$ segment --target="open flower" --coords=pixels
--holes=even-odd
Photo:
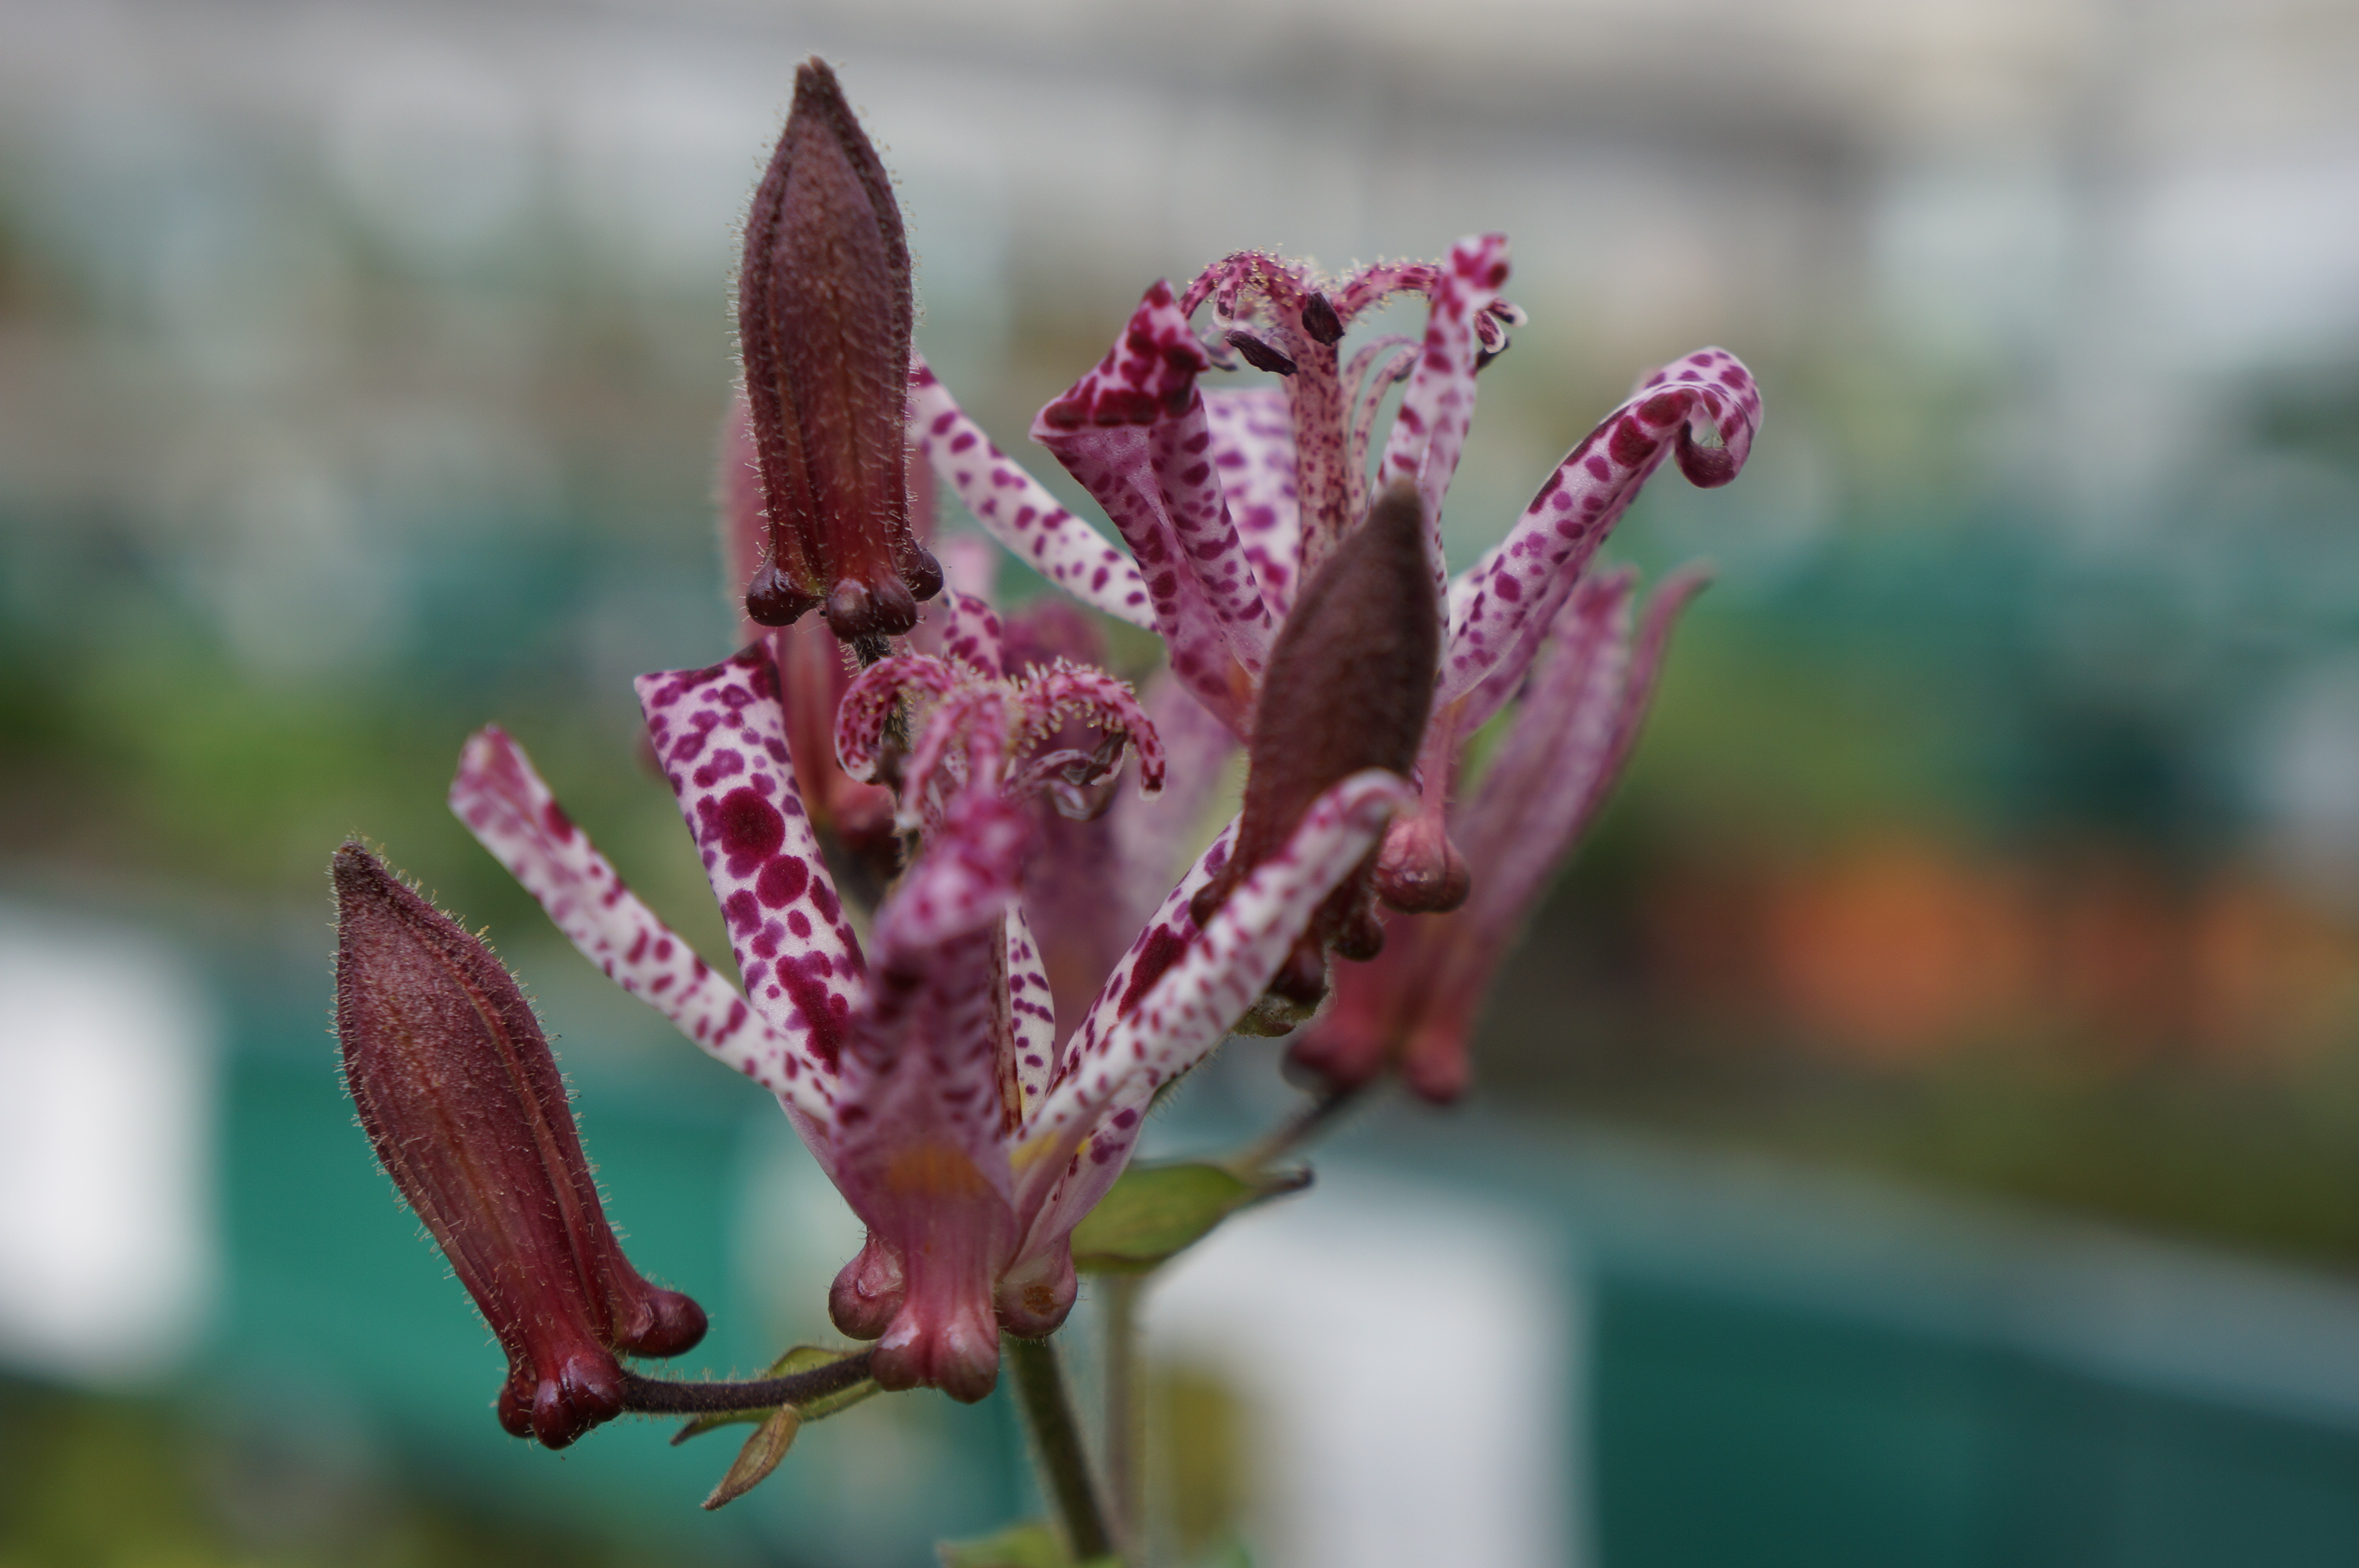
[[[451,804],[582,950],[712,1054],[768,1087],[869,1230],[830,1295],[838,1326],[877,1342],[870,1369],[886,1388],[929,1384],[972,1400],[993,1387],[1002,1330],[1032,1337],[1061,1323],[1075,1294],[1070,1234],[1123,1170],[1150,1099],[1238,1026],[1279,1033],[1306,1018],[1328,989],[1328,956],[1369,959],[1386,942],[1377,911],[1468,910],[1464,930],[1485,941],[1508,918],[1469,898],[1476,875],[1569,834],[1560,791],[1525,785],[1452,817],[1446,804],[1462,741],[1521,692],[1540,770],[1565,750],[1560,708],[1595,717],[1582,666],[1534,657],[1560,621],[1584,626],[1600,591],[1584,575],[1603,536],[1666,456],[1700,485],[1726,482],[1745,460],[1760,412],[1748,373],[1724,351],[1703,350],[1658,373],[1560,464],[1504,542],[1454,582],[1445,576],[1438,530],[1484,362],[1506,346],[1506,242],[1495,234],[1462,241],[1445,263],[1382,265],[1332,282],[1259,253],[1228,257],[1179,294],[1158,283],[1104,361],[1041,412],[1033,431],[1107,509],[1129,553],[1074,516],[990,443],[919,360],[909,361],[907,437],[999,540],[1082,603],[1162,634],[1170,662],[1142,699],[1094,664],[1095,633],[1040,606],[1004,620],[987,601],[988,569],[946,548],[950,584],[920,623],[916,606],[943,582],[898,493],[900,410],[874,395],[880,343],[907,342],[907,257],[888,187],[823,67],[812,65],[752,216],[741,295],[748,404],[725,450],[724,487],[753,622],[777,626],[821,603],[864,667],[856,675],[790,628],[712,667],[641,677],[647,730],[721,904],[744,989],[729,984],[631,895],[503,732],[483,730],[463,754]],[[825,860],[816,813],[865,823],[865,873],[888,881],[864,947]],[[1174,859],[1235,742],[1251,759],[1243,813],[1174,879]],[[1358,317],[1401,292],[1428,299],[1425,336],[1339,349]],[[1285,378],[1279,389],[1203,394],[1200,373],[1234,357]],[[1366,455],[1386,388],[1408,383],[1373,480]],[[1333,1059],[1406,1059],[1388,1039]],[[1130,753],[1142,788],[1109,794]],[[1505,875],[1497,896],[1514,912],[1528,901]],[[1210,301],[1209,343],[1190,321]]]
[[[1616,522],[1667,457],[1700,487],[1728,483],[1744,466],[1762,410],[1749,372],[1726,350],[1703,348],[1657,372],[1560,462],[1503,541],[1454,579],[1445,577],[1439,526],[1473,413],[1477,373],[1524,315],[1500,295],[1509,270],[1503,235],[1462,239],[1442,264],[1387,263],[1323,280],[1304,265],[1254,252],[1223,258],[1179,293],[1161,281],[1149,289],[1105,359],[1038,414],[1032,431],[1101,503],[1132,549],[1127,559],[991,444],[920,361],[913,375],[913,439],[989,532],[1081,601],[1163,635],[1176,680],[1252,750],[1256,768],[1286,740],[1253,732],[1273,645],[1296,610],[1305,582],[1371,515],[1370,493],[1403,487],[1417,499],[1425,556],[1446,626],[1418,752],[1419,807],[1393,822],[1375,874],[1375,890],[1397,912],[1447,912],[1469,897],[1473,877],[1450,832],[1447,801],[1464,742],[1527,687],[1539,646]],[[1403,292],[1424,295],[1429,314],[1422,340],[1380,336],[1343,358],[1342,341],[1358,317]],[[1201,392],[1198,377],[1228,351],[1282,378],[1280,387]],[[1369,448],[1386,391],[1407,382],[1372,478]],[[1190,318],[1209,302],[1212,331],[1200,338]]]
[[[880,1339],[871,1371],[887,1388],[929,1383],[973,1400],[994,1385],[999,1329],[1037,1336],[1062,1322],[1074,1296],[1069,1235],[1124,1167],[1149,1098],[1208,1052],[1263,990],[1328,892],[1367,857],[1407,788],[1395,775],[1364,769],[1322,789],[1288,838],[1199,927],[1187,906],[1226,860],[1234,831],[1222,836],[1171,891],[1062,1042],[1019,899],[1040,799],[1094,783],[1136,747],[1146,783],[1159,772],[1154,733],[1126,689],[1100,672],[1063,665],[1015,681],[984,665],[902,654],[855,680],[839,714],[839,741],[854,773],[877,765],[892,713],[919,709],[903,767],[902,810],[923,835],[923,849],[877,913],[869,952],[854,937],[799,794],[769,651],[758,645],[715,667],[646,676],[638,684],[650,734],[721,902],[745,990],[730,986],[637,900],[562,812],[513,741],[493,729],[471,741],[452,787],[452,807],[586,954],[713,1055],[769,1087],[871,1233],[837,1283],[830,1305],[845,1332]],[[1086,752],[1042,744],[1074,719],[1097,729],[1103,742]]]

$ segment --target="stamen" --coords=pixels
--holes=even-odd
[[[1234,348],[1254,367],[1269,373],[1288,376],[1296,374],[1299,368],[1295,360],[1266,339],[1247,329],[1231,329],[1224,335],[1226,342]]]
[[[1323,292],[1313,291],[1304,304],[1301,312],[1301,324],[1304,331],[1311,340],[1323,345],[1332,346],[1339,342],[1344,334],[1345,328],[1333,305]]]

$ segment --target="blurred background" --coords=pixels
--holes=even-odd
[[[1473,1102],[1445,1117],[1393,1108],[1353,1130],[1320,1196],[1239,1222],[1155,1303],[1160,1486],[1183,1490],[1170,1549],[1261,1563],[2347,1563],[2359,1534],[2359,12],[2335,0],[1516,0],[1194,5],[708,0],[0,0],[0,1563],[908,1563],[1029,1505],[1016,1427],[1002,1406],[884,1400],[811,1432],[769,1487],[717,1517],[691,1507],[726,1459],[626,1423],[558,1458],[507,1443],[487,1415],[500,1360],[352,1128],[328,1037],[326,855],[356,830],[496,941],[543,1006],[634,1256],[717,1309],[716,1370],[824,1330],[818,1297],[857,1231],[759,1097],[606,989],[440,805],[461,739],[494,719],[516,732],[634,884],[710,956],[726,949],[667,792],[636,764],[630,675],[726,651],[708,489],[729,377],[734,230],[805,54],[833,59],[895,173],[919,265],[920,346],[1004,447],[1105,346],[1146,283],[1252,245],[1349,265],[1507,229],[1530,324],[1493,370],[1451,504],[1452,551],[1470,561],[1641,369],[1716,341],[1755,367],[1769,410],[1752,467],[1725,492],[1658,480],[1613,546],[1651,572],[1708,555],[1720,577],[1684,625],[1632,776],[1493,999]],[[1286,1105],[1267,1051],[1236,1046],[1161,1136],[1200,1148]],[[1430,1390],[1369,1400],[1367,1368],[1449,1364]]]

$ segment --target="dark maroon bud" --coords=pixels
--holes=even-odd
[[[756,570],[745,597],[747,617],[758,625],[776,628],[789,625],[821,602],[817,598],[801,590],[774,559],[763,562]]]
[[[377,1157],[442,1249],[508,1356],[510,1368],[495,1410],[507,1431],[558,1449],[623,1409],[623,1376],[616,1351],[657,1357],[687,1350],[704,1336],[706,1315],[690,1297],[649,1284],[628,1262],[604,1217],[560,1076],[544,1034],[516,982],[478,940],[402,883],[360,845],[346,843],[332,859],[340,920],[336,1015],[347,1086]]]
[[[1244,329],[1232,329],[1225,333],[1225,340],[1254,367],[1268,373],[1289,376],[1298,373],[1297,362],[1275,345],[1257,334]]]
[[[1439,595],[1426,549],[1423,503],[1412,481],[1397,480],[1373,503],[1364,525],[1346,536],[1305,587],[1271,650],[1256,711],[1250,765],[1235,846],[1221,871],[1190,902],[1199,926],[1208,922],[1237,882],[1285,844],[1318,795],[1364,768],[1383,768],[1407,777],[1414,767],[1431,707],[1441,632]],[[1316,957],[1317,991],[1323,994],[1323,953],[1342,942],[1370,952],[1383,938],[1369,909],[1372,860],[1332,893],[1304,938]],[[1309,990],[1314,968],[1299,946],[1278,982]]]
[[[1255,1037],[1272,1038],[1286,1035],[1307,1022],[1316,1013],[1329,989],[1328,954],[1315,926],[1295,942],[1265,991],[1232,1027],[1234,1033]]]
[[[1372,906],[1364,903],[1351,911],[1349,918],[1340,923],[1332,939],[1332,950],[1339,957],[1356,962],[1365,962],[1379,957],[1385,945],[1386,935],[1384,925]]]
[[[815,58],[799,67],[790,114],[749,213],[739,285],[739,331],[766,528],[763,563],[748,594],[748,614],[760,624],[783,625],[821,604],[839,639],[905,633],[916,625],[916,602],[939,591],[941,579],[911,534],[905,441],[913,310],[909,254],[888,177],[826,65]]]
[[[911,557],[904,566],[902,579],[916,600],[922,602],[931,600],[940,593],[945,582],[944,574],[936,557],[923,546],[913,542],[910,547]]]
[[[827,598],[825,612],[828,622],[839,639],[848,643],[862,639],[906,634],[916,626],[919,616],[916,597],[898,577],[888,577],[867,584],[850,577],[838,581]]]
[[[1345,328],[1333,305],[1322,292],[1313,292],[1304,304],[1301,313],[1301,323],[1304,332],[1314,341],[1329,347],[1338,343],[1344,335]]]

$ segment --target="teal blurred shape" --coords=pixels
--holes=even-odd
[[[199,1377],[212,1398],[234,1403],[245,1422],[362,1427],[403,1480],[498,1516],[612,1529],[689,1552],[813,1563],[929,1563],[933,1541],[987,1529],[1030,1506],[1018,1434],[1002,1397],[970,1409],[926,1392],[873,1403],[809,1433],[772,1480],[733,1508],[709,1515],[697,1507],[733,1456],[737,1437],[724,1433],[674,1449],[671,1422],[627,1418],[594,1432],[560,1455],[506,1435],[492,1413],[506,1359],[456,1279],[375,1163],[340,1081],[334,1042],[324,1030],[325,973],[318,1015],[268,1004],[232,1010],[219,1170],[227,1280],[213,1343]],[[779,1351],[748,1335],[763,1312],[739,1297],[731,1249],[747,1146],[778,1113],[767,1096],[712,1070],[683,1047],[677,1069],[570,1071],[582,1131],[613,1220],[641,1271],[697,1298],[715,1320],[709,1340],[669,1367],[674,1376],[723,1375],[763,1366]],[[821,1448],[842,1441],[897,1455],[899,1476],[849,1489]]]
[[[1610,1130],[1461,1112],[1454,1120],[1389,1113],[1353,1129],[1345,1150],[1419,1169],[1441,1186],[1558,1227],[1589,1331],[1571,1495],[1585,1498],[1588,1562],[1612,1568],[2325,1568],[2359,1562],[2359,1291],[2350,1281],[2038,1214],[1949,1198]]]
[[[1821,1568],[2212,1568],[2348,1564],[2359,1548],[2359,1435],[2345,1430],[2099,1379],[2012,1348],[1849,1320],[1685,1281],[1609,1274],[1597,1289],[1592,1418],[1598,1534],[1604,1563],[1619,1568],[1720,1563]]]
[[[1619,1568],[1756,1564],[2194,1568],[2350,1563],[2359,1539],[2359,1294],[2341,1282],[2033,1217],[1932,1200],[1590,1127],[1554,1127],[1470,1108],[1446,1119],[1397,1111],[1368,1119],[1328,1157],[1372,1162],[1553,1227],[1590,1329],[1579,1382],[1564,1390],[1581,1442],[1565,1487],[1586,1500],[1587,1562]],[[403,1482],[514,1519],[598,1528],[701,1560],[922,1564],[934,1540],[978,1535],[1034,1509],[1018,1432],[1002,1397],[969,1410],[926,1393],[871,1402],[807,1433],[772,1481],[719,1515],[695,1508],[729,1458],[727,1434],[673,1450],[667,1424],[618,1422],[556,1456],[504,1435],[490,1412],[504,1360],[462,1290],[375,1164],[338,1080],[321,975],[315,1010],[277,998],[232,1008],[221,1149],[226,1295],[200,1390],[293,1433],[363,1429]],[[778,1138],[770,1101],[683,1050],[618,1067],[582,1048],[572,1073],[587,1144],[635,1262],[712,1309],[716,1331],[687,1370],[751,1368],[776,1352],[746,1334],[766,1314],[742,1292],[736,1213],[746,1176]],[[1214,1147],[1244,1128],[1187,1124],[1190,1144]]]

